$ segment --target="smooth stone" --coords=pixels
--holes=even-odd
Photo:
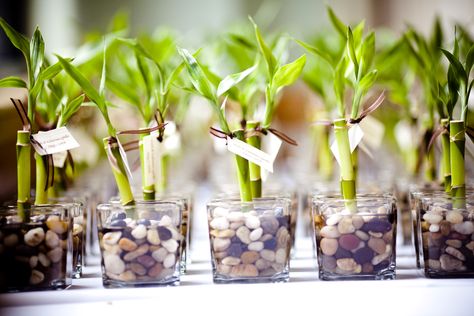
[[[19,240],[18,235],[14,234],[10,234],[6,236],[5,236],[3,240],[3,244],[7,247],[13,247],[17,245]]]
[[[146,226],[140,224],[133,229],[131,233],[134,238],[137,239],[142,239],[146,237],[147,235],[147,230]]]
[[[453,211],[448,211],[446,215],[446,220],[453,224],[458,224],[463,222],[463,217],[462,213],[456,210],[451,210]]]
[[[137,220],[137,224],[140,225],[145,225],[143,226],[147,227],[151,225],[151,223],[150,219],[144,218],[140,218],[142,219]]]
[[[227,249],[230,245],[231,244],[231,240],[227,238],[215,238],[213,241],[213,247],[214,251],[223,251]]]
[[[241,260],[240,258],[228,256],[228,257],[223,258],[221,262],[222,262],[222,264],[230,266],[234,266],[240,264]]]
[[[63,252],[62,248],[58,247],[47,252],[47,255],[51,262],[55,263],[60,262],[63,256]]]
[[[136,276],[135,273],[132,272],[134,271],[128,270],[120,274],[119,273],[118,279],[125,282],[129,282],[134,281],[136,280]]]
[[[371,273],[375,270],[374,269],[373,265],[369,262],[362,264],[362,272],[365,273]]]
[[[339,239],[339,246],[342,247],[342,248],[350,251],[355,249],[359,247],[360,239],[356,236],[352,234],[344,234],[346,235],[342,235]]]
[[[429,259],[428,260],[428,267],[431,269],[435,270],[439,270],[441,268],[441,264],[439,260]]]
[[[371,261],[374,256],[374,252],[371,248],[367,247],[363,247],[363,248],[358,249],[353,255],[354,260],[359,264],[361,264],[362,265],[366,263],[370,263]]]
[[[83,232],[83,228],[82,225],[78,224],[75,224],[74,222],[73,227],[73,235],[76,236],[81,233]]]
[[[212,236],[220,238],[230,238],[234,236],[235,236],[235,231],[231,229],[227,229],[225,230],[213,230],[210,232],[211,236]]]
[[[263,229],[260,227],[259,227],[250,232],[249,237],[251,241],[257,241],[263,234]]]
[[[153,259],[158,262],[163,262],[168,253],[168,251],[164,248],[162,247],[152,252],[152,254],[151,254]]]
[[[38,260],[43,267],[49,267],[51,264],[51,260],[43,253],[39,253],[38,256]]]
[[[341,235],[336,226],[323,226],[319,232],[322,237],[331,238],[337,238]]]
[[[109,245],[104,243],[101,246],[101,247],[104,251],[105,252],[111,254],[118,254],[118,255],[122,253],[123,251],[118,245],[118,244],[113,245]]]
[[[336,239],[326,238],[322,238],[320,242],[320,247],[323,254],[330,256],[335,254],[338,248],[338,242]]]
[[[371,263],[375,266],[379,264],[383,261],[388,259],[389,258],[391,254],[391,250],[389,251],[385,250],[387,251],[382,254],[378,255],[377,255],[372,258]],[[387,248],[389,248],[389,245],[387,245]]]
[[[229,209],[221,207],[215,207],[213,211],[213,216],[216,217],[224,217],[231,213],[229,213]]]
[[[462,241],[455,239],[448,239],[450,240],[446,240],[445,243],[449,246],[456,248],[461,248],[462,244]]]
[[[240,240],[241,241],[246,244],[250,244],[252,242],[249,236],[250,236],[250,231],[248,227],[246,226],[242,226],[236,230],[236,235]]]
[[[469,242],[468,245],[467,243],[465,247],[470,250],[473,251],[474,251],[474,241]]]
[[[147,232],[147,238],[146,238],[148,242],[152,245],[159,245],[161,242],[158,231],[157,229],[149,229]]]
[[[37,285],[44,281],[45,277],[43,273],[42,272],[35,269],[33,269],[30,276],[29,283],[32,285]]]
[[[179,244],[176,240],[172,239],[168,239],[170,240],[161,241],[161,245],[169,251],[167,252],[172,252],[172,253],[176,252],[179,246]]]
[[[234,266],[233,266],[230,272],[230,275],[234,277],[257,277],[259,274],[258,270],[255,265],[251,264],[242,264]]]
[[[44,228],[39,227],[29,230],[24,236],[24,240],[27,245],[30,246],[34,247],[38,245],[43,241],[45,237],[45,233],[43,229]]]
[[[211,220],[210,224],[209,224],[213,229],[224,230],[229,228],[229,222],[226,217],[215,217],[215,218]]]
[[[115,227],[126,227],[127,225],[127,223],[123,220],[113,220],[112,222],[111,220],[110,226]]]
[[[172,237],[172,232],[166,227],[162,226],[158,226],[157,230],[158,232],[159,238],[161,242],[164,241],[170,240]]]
[[[290,240],[291,242],[291,237],[286,227],[280,227],[276,233],[277,245],[278,248],[283,248],[289,246]]]
[[[124,262],[122,261],[118,255],[108,255],[103,257],[104,267],[107,272],[115,274],[120,274],[125,271],[126,266]]]
[[[37,265],[39,261],[38,256],[31,256],[29,260],[29,262],[30,268],[34,269]]]
[[[370,240],[368,239],[370,238],[369,234],[368,234],[361,230],[356,230],[354,234],[360,239],[364,241]]]
[[[371,237],[367,243],[370,248],[378,254],[382,254],[385,253],[386,249],[386,244],[384,240],[383,239],[375,238]]]
[[[222,264],[218,264],[216,268],[216,271],[218,274],[229,275],[232,268],[232,266],[230,266]]]
[[[441,269],[445,270],[446,271],[453,271],[461,269],[462,265],[463,267],[463,262],[447,254],[444,254],[440,256]]]
[[[351,258],[353,257],[353,253],[352,252],[341,247],[338,247],[336,252],[333,256],[337,259],[346,258]]]
[[[277,219],[280,227],[284,227],[289,228],[291,223],[290,218],[290,216],[278,216]]]
[[[351,258],[344,258],[336,260],[337,269],[338,268],[344,271],[348,271],[348,272],[356,270],[357,266],[359,266],[355,260]]]
[[[118,231],[116,232],[109,232],[103,235],[103,239],[102,237],[103,242],[109,245],[113,245],[117,244],[122,235],[122,232]]]
[[[328,216],[326,220],[326,225],[332,226],[337,225],[342,218],[343,217],[339,214],[334,214],[329,216]]]
[[[242,253],[240,257],[242,263],[245,264],[252,264],[256,262],[260,257],[259,253],[255,251],[246,251]]]
[[[331,271],[337,268],[336,259],[332,256],[330,256],[322,255],[320,261],[321,261],[320,263],[323,269],[326,270]]]
[[[259,271],[261,271],[267,269],[271,266],[271,262],[268,261],[264,259],[260,258],[255,263],[255,265]]]
[[[450,246],[445,249],[445,252],[459,260],[464,261],[466,260],[465,256],[457,249]]]
[[[126,213],[124,212],[118,212],[114,213],[111,217],[112,220],[122,220],[126,219]]]
[[[174,274],[175,273],[175,269],[169,268],[164,268],[161,273],[160,276],[161,279],[166,278]]]
[[[244,213],[239,211],[234,211],[236,212],[229,212],[227,216],[228,221],[233,222],[243,222],[245,221],[245,217]]]
[[[234,230],[232,231],[236,231],[239,227],[244,226],[244,221],[239,221],[237,222],[230,222],[229,229]]]
[[[231,243],[229,247],[226,249],[226,253],[230,256],[235,257],[240,257],[243,251],[240,243]]]
[[[361,230],[363,230],[367,232],[371,232],[384,233],[390,231],[392,228],[392,224],[386,220],[377,218],[375,218],[369,221],[370,222],[365,223]]]
[[[147,244],[142,244],[135,250],[131,252],[129,252],[122,258],[126,261],[131,261],[142,255],[144,255],[149,249],[149,245]]]
[[[277,231],[280,225],[279,226],[279,221],[273,216],[262,216],[260,220],[260,225],[263,230],[264,235],[265,234],[269,234],[274,235]]]
[[[440,226],[437,224],[431,224],[429,228],[429,231],[434,233],[439,231],[440,230]]]
[[[383,238],[383,233],[379,232],[377,232],[369,231],[369,235],[375,238]]]
[[[245,226],[246,226],[250,229],[255,229],[260,227],[260,222],[259,217],[250,215],[251,216],[247,216],[245,220]]]
[[[448,221],[442,220],[439,224],[441,234],[444,236],[448,236],[450,234],[451,230],[451,223]]]
[[[270,262],[274,262],[275,260],[275,252],[270,250],[264,249],[260,251],[260,256],[264,259]]]
[[[213,253],[213,257],[216,259],[222,259],[230,255],[225,251],[219,252],[214,251]]]
[[[393,242],[393,231],[388,231],[390,232],[385,233],[382,238],[387,244],[392,244]]]
[[[149,269],[147,275],[152,278],[156,278],[156,277],[160,276],[163,270],[163,265],[160,263],[158,263],[153,266],[153,267]]]
[[[127,238],[121,238],[118,244],[121,249],[129,252],[134,250],[138,248],[138,245],[133,241]]]
[[[153,258],[152,256],[148,255],[143,255],[136,258],[136,261],[145,267],[148,268],[152,267],[156,262]]]
[[[286,263],[288,258],[288,254],[286,250],[287,249],[281,248],[275,252],[275,262],[280,264],[284,264]]]
[[[142,276],[147,274],[147,270],[143,265],[134,262],[129,265],[130,270],[137,275],[138,275]]]
[[[427,251],[428,257],[428,258],[436,260],[438,260],[441,254],[441,250],[440,247],[428,247],[428,253]]]
[[[46,231],[45,240],[46,245],[50,248],[54,248],[58,246],[60,242],[59,238],[57,234],[50,230]]]
[[[264,249],[264,243],[260,241],[257,241],[253,242],[248,245],[248,249],[252,251],[256,251],[258,252]]]
[[[355,232],[355,227],[353,226],[351,218],[348,216],[344,216],[338,223],[338,231],[342,234],[351,234]]]
[[[64,233],[68,230],[68,223],[59,219],[59,218],[60,217],[52,215],[54,216],[49,216],[47,220],[46,219],[46,224],[50,230],[60,235]]]
[[[176,261],[176,257],[174,253],[169,253],[165,258],[163,262],[163,267],[166,268],[171,268],[175,266]]]
[[[474,223],[470,221],[466,221],[466,222],[455,224],[453,226],[454,230],[459,233],[465,235],[469,235],[473,233],[474,231]]]
[[[277,246],[277,241],[276,239],[272,237],[271,239],[266,240],[263,242],[264,248],[265,249],[271,250],[275,250]]]
[[[352,224],[356,230],[359,230],[364,224],[364,222],[363,218],[359,215],[353,215],[352,218]]]
[[[423,215],[423,220],[424,220],[431,224],[438,224],[443,218],[443,216],[432,212],[428,212]]]
[[[275,237],[271,234],[265,234],[261,237],[260,237],[259,241],[260,241],[264,242],[273,238]]]

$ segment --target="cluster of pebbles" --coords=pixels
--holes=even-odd
[[[76,223],[76,221],[73,225],[73,235],[72,233],[73,241],[73,278],[80,278],[82,275],[82,269],[84,258],[83,256],[85,252],[84,235],[84,228],[82,223]]]
[[[422,211],[421,218],[422,244],[426,275],[432,277],[450,275],[454,275],[474,274],[474,213],[469,214],[470,211],[448,210],[444,207],[430,207],[426,213]]]
[[[102,262],[104,285],[112,285],[117,284],[108,280],[120,281],[131,284],[177,284],[179,280],[179,269],[181,245],[184,239],[180,231],[180,225],[173,222],[169,216],[165,215],[158,220],[145,218],[135,220],[127,217],[125,212],[113,214],[109,225],[102,227],[99,231],[100,246],[102,254]]]
[[[69,285],[67,270],[67,256],[71,248],[69,236],[70,228],[70,223],[56,215],[40,215],[33,216],[28,224],[23,224],[19,218],[3,217],[0,224],[0,291],[58,288],[63,288]]]
[[[223,207],[216,207],[210,212],[208,220],[215,281],[234,279],[244,279],[261,278],[276,279],[288,273],[291,243],[290,228],[290,215],[276,215],[275,210],[259,211],[252,210],[247,212],[233,211]]]
[[[336,213],[326,216],[315,216],[316,236],[320,278],[329,280],[333,277],[344,276],[350,277],[377,276],[390,278],[394,276],[395,260],[395,243],[396,223],[394,215],[387,215],[385,207],[381,207],[378,213],[367,213],[349,214]]]

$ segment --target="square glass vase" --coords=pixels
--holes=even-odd
[[[313,198],[312,209],[313,215],[319,276],[320,280],[387,280],[395,278],[396,254],[397,210],[395,200],[391,195],[368,195],[364,197],[359,196],[354,200],[344,200],[332,197],[325,197]]]
[[[420,205],[420,214],[418,218],[418,226],[421,245],[421,265],[427,278],[474,278],[474,201],[471,196],[466,199],[458,199],[436,196],[422,198]]]
[[[182,208],[179,203],[167,201],[141,201],[132,206],[123,206],[115,204],[100,204],[97,208],[99,241],[101,253],[101,263],[103,284],[105,288],[124,287],[135,287],[158,286],[179,285],[180,279],[180,258],[182,245],[184,238],[182,234]]]
[[[72,227],[73,223],[70,206],[64,205],[49,205],[33,206],[22,209],[11,207],[0,208],[0,292],[14,292],[64,289],[70,286],[72,282],[71,276],[72,272]]]
[[[251,202],[242,202],[237,199],[222,199],[210,201],[207,206],[208,221],[213,279],[214,283],[250,283],[273,282],[289,282],[289,272],[290,254],[292,241],[291,234],[291,200],[287,198],[275,198],[263,198],[255,199]]]

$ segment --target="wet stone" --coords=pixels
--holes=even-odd
[[[337,238],[341,235],[336,226],[325,226],[320,229],[320,234],[322,237],[333,238]]]
[[[129,266],[132,272],[133,272],[137,275],[138,275],[142,276],[147,274],[147,269],[145,267],[138,263],[131,263]]]
[[[231,243],[229,247],[226,250],[227,254],[232,257],[239,257],[241,256],[243,251],[240,243]]]
[[[332,256],[330,256],[322,255],[320,260],[322,265],[323,269],[331,271],[335,269],[337,265],[336,264],[336,259]]]
[[[326,238],[322,238],[320,242],[320,246],[322,253],[326,255],[331,256],[335,254],[338,248],[338,242],[336,239]]]
[[[39,284],[44,281],[45,277],[43,273],[40,271],[33,269],[31,272],[31,274],[29,282],[31,285],[35,285]]]
[[[104,243],[109,245],[113,245],[117,244],[119,240],[122,235],[122,233],[118,231],[119,232],[109,232],[105,234],[104,235],[102,239]]]
[[[169,240],[172,236],[172,232],[167,228],[163,226],[159,226],[158,228],[158,232],[159,238],[161,241],[165,241]]]
[[[469,235],[473,233],[474,231],[474,223],[470,221],[467,221],[465,222],[453,225],[454,230],[459,233],[465,235]]]
[[[440,248],[438,247],[429,247],[428,250],[428,258],[435,260],[438,260],[440,258],[441,252]]]
[[[245,225],[250,229],[255,229],[260,227],[260,222],[259,217],[250,215],[251,216],[247,216],[245,220]]]
[[[355,228],[352,223],[352,219],[348,216],[345,216],[339,221],[337,227],[338,227],[338,231],[342,234],[351,234],[355,232]]]
[[[350,258],[344,258],[342,259],[338,259],[336,262],[338,268],[344,271],[353,271],[357,268],[358,264],[356,263],[354,259]]]
[[[137,223],[139,225],[144,225],[146,227],[150,226],[151,224],[150,220],[145,218],[142,218],[138,220]]]
[[[46,231],[45,240],[46,245],[50,248],[54,248],[58,246],[59,244],[59,238],[57,234],[50,230]]]
[[[122,220],[126,219],[126,213],[124,212],[118,212],[114,213],[111,217],[112,220]]]
[[[358,237],[352,234],[345,234],[347,235],[342,235],[339,239],[339,246],[342,247],[342,248],[350,251],[355,249],[359,246],[360,240]]]
[[[55,263],[59,262],[62,258],[63,254],[63,249],[58,247],[51,250],[47,253],[48,258],[52,261],[51,262]]]
[[[119,220],[112,220],[110,226],[115,227],[126,227],[127,225],[125,221],[123,220],[117,219]]]
[[[446,271],[453,271],[457,270],[461,268],[463,264],[462,261],[459,260],[449,255],[445,254],[444,254],[440,256],[440,258],[441,268]]]
[[[259,275],[258,270],[255,265],[251,264],[242,264],[232,267],[232,268],[230,272],[230,275],[236,277],[256,277]]]
[[[383,239],[375,238],[371,237],[368,242],[368,246],[378,254],[382,254],[385,252],[386,248],[386,244]]]
[[[133,229],[131,233],[134,238],[137,239],[144,239],[147,235],[147,230],[145,226],[143,225],[138,225]]]
[[[131,251],[135,250],[138,246],[135,242],[127,238],[121,238],[118,244],[120,248],[126,251]]]
[[[463,216],[461,212],[454,210],[447,212],[446,216],[446,220],[451,223],[454,224],[458,224],[463,222]]]
[[[383,220],[378,218],[375,218],[370,221],[364,224],[362,228],[363,231],[368,232],[370,231],[383,233],[387,232],[391,230],[392,226],[387,220]]]
[[[351,251],[341,248],[343,247],[339,247],[334,255],[334,256],[336,259],[347,258],[352,258],[353,255]]]
[[[119,274],[125,271],[125,264],[120,258],[118,255],[107,255],[103,257],[104,262],[104,266],[106,271],[110,273],[117,274]]]
[[[260,257],[259,253],[255,251],[246,251],[242,253],[240,257],[242,263],[245,264],[252,264],[256,262]]]
[[[448,236],[450,234],[451,228],[451,223],[448,221],[442,220],[439,224],[440,231],[443,236]]]
[[[247,246],[248,250],[257,251],[257,252],[262,250],[263,248],[264,250],[264,243],[260,241],[256,241],[251,243]]]
[[[155,261],[151,256],[147,255],[143,255],[136,258],[136,261],[145,267],[148,268],[152,267],[156,262]]]
[[[359,249],[353,254],[354,261],[355,260],[358,264],[361,264],[370,263],[372,259],[374,256],[374,251],[368,247],[364,247]]]
[[[34,247],[38,245],[43,241],[45,237],[45,233],[43,229],[44,228],[39,227],[29,230],[24,236],[24,240],[27,245],[30,246]]]
[[[441,268],[441,264],[439,260],[429,259],[428,260],[428,266],[430,269],[439,270]]]
[[[280,227],[290,228],[289,227],[290,221],[290,217],[288,216],[281,216],[279,217],[278,218],[278,222]]]
[[[272,237],[272,238],[267,240],[263,242],[264,246],[264,249],[273,250],[275,250],[277,246],[277,241],[276,239]]]
[[[446,248],[445,251],[447,253],[459,260],[464,261],[466,260],[465,256],[457,249],[454,248],[450,246]]]
[[[461,248],[462,244],[462,241],[455,239],[449,239],[448,241],[447,239],[445,243],[449,246],[456,248]]]

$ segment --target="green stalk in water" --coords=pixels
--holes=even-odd
[[[139,138],[140,138],[139,142],[140,162],[141,166],[142,184],[142,192],[144,200],[155,200],[155,191],[154,178],[150,179],[148,178],[152,175],[146,175],[145,165],[150,162],[153,163],[152,159],[145,158],[145,151],[144,146],[145,148],[144,139],[146,137],[150,134],[140,134]],[[144,161],[148,159],[149,161]]]
[[[167,154],[165,154],[160,156],[161,163],[160,164],[160,168],[159,177],[156,181],[155,187],[156,191],[162,194],[165,193],[168,187],[168,180],[169,160],[170,156]]]
[[[262,197],[262,188],[261,169],[259,165],[249,162],[250,180],[251,190],[253,198],[258,198]],[[261,140],[259,135],[254,135],[247,138],[246,142],[250,145],[258,149],[261,149]],[[247,122],[247,127],[250,131],[258,127],[259,123],[254,121]]]
[[[47,174],[46,167],[47,162],[45,158],[47,156],[42,156],[35,152],[34,156],[36,163],[36,184],[35,201],[35,205],[46,204],[48,203]]]
[[[465,199],[465,163],[464,159],[465,151],[465,128],[464,121],[460,120],[452,120],[450,123],[450,151],[451,173],[451,187],[452,197],[456,199],[453,203],[453,206],[459,208],[465,207],[465,202],[461,200]],[[460,201],[456,200],[461,199]]]
[[[245,202],[252,201],[252,193],[250,179],[249,162],[244,158],[238,155],[235,155],[235,159],[236,163],[238,179],[241,201]],[[243,130],[238,130],[233,133],[238,140],[245,141],[245,134]]]
[[[443,179],[445,190],[445,192],[451,192],[451,173],[450,150],[450,139],[449,134],[446,132],[441,135],[442,153],[441,161],[442,165]],[[447,130],[449,123],[449,119],[441,119],[441,125]]]
[[[314,127],[316,136],[318,138],[317,163],[317,169],[321,177],[325,180],[329,180],[332,178],[334,170],[333,157],[330,149],[329,136],[329,132],[330,130],[328,126],[318,125]]]
[[[21,130],[17,132],[17,142],[16,146],[17,164],[17,189],[18,195],[17,202],[17,206],[20,212],[20,216],[22,217],[23,221],[26,221],[28,217],[24,210],[28,208],[28,205],[30,197],[30,187],[31,183],[30,172],[30,157],[31,153],[30,136],[30,132]]]
[[[341,176],[340,182],[341,186],[341,190],[344,200],[354,200],[356,197],[356,184],[355,179],[354,166],[352,160],[352,155],[350,149],[349,139],[348,134],[348,127],[345,119],[338,119],[334,121],[334,127],[335,137],[339,153]],[[346,205],[351,211],[355,211],[355,205],[350,202]]]

